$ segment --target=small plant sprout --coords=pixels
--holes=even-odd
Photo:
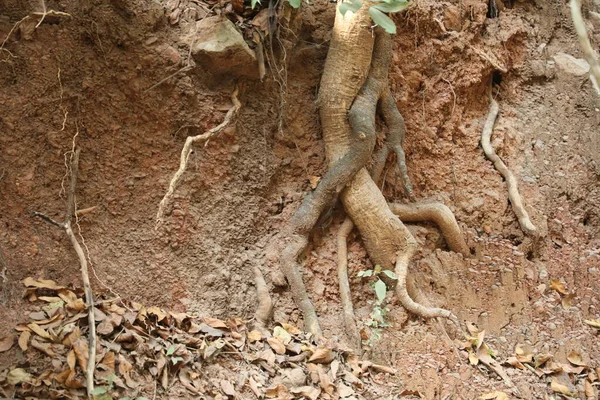
[[[389,278],[394,280],[398,279],[395,273],[389,270],[382,270],[381,266],[376,265],[374,269],[365,270],[358,273],[358,277],[365,277],[372,278],[371,286],[376,296],[371,313],[368,320],[364,324],[371,328],[371,334],[366,343],[369,346],[381,338],[381,329],[390,325],[386,323],[385,317],[389,311],[386,302],[387,288],[385,283],[380,279],[380,275],[384,274]]]

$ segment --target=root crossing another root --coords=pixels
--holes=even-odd
[[[538,232],[536,227],[531,221],[528,214],[523,205],[521,197],[518,190],[517,180],[513,174],[495,152],[490,141],[494,125],[499,112],[499,104],[491,97],[491,106],[481,137],[481,144],[487,158],[492,161],[495,167],[505,179],[508,189],[508,195],[513,209],[518,219],[520,225],[525,234],[536,237]]]

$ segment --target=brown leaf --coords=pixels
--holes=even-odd
[[[468,357],[470,364],[474,366],[478,365],[479,361],[479,358],[471,351],[468,352]]]
[[[76,372],[71,370],[70,370],[68,375],[65,381],[65,386],[72,389],[79,389],[84,387],[84,385],[80,381],[76,379]]]
[[[484,342],[485,334],[485,330],[481,330],[477,335],[477,342],[475,350],[479,350],[479,349],[482,345]]]
[[[98,325],[96,330],[98,334],[105,336],[109,335],[114,331],[114,327],[111,322],[108,318],[106,318]]]
[[[568,293],[564,284],[558,280],[551,280],[550,283],[550,289],[552,289],[560,293],[560,294],[567,295]]]
[[[334,358],[335,356],[331,348],[318,347],[311,356],[308,361],[310,362],[319,363],[327,363],[331,362]]]
[[[36,349],[40,351],[53,358],[56,357],[56,353],[53,350],[50,343],[44,342],[38,342],[35,338],[31,340],[31,346]]]
[[[265,396],[268,398],[277,398],[277,400],[291,400],[294,398],[283,384],[278,384],[278,385],[270,387],[265,390]]]
[[[27,351],[28,347],[29,340],[31,336],[31,332],[29,331],[23,331],[19,337],[18,344],[22,351]]]
[[[86,371],[87,369],[88,356],[89,348],[88,344],[86,340],[81,338],[73,343],[73,349],[75,353],[78,363],[82,371]]]
[[[259,399],[263,397],[263,393],[260,391],[256,382],[251,376],[248,380],[248,384],[253,392],[256,396]]]
[[[543,365],[548,361],[553,358],[553,355],[545,353],[540,353],[542,354],[537,354],[534,358],[535,363],[534,364],[535,367],[537,368]]]
[[[286,353],[286,348],[285,346],[278,338],[274,337],[269,337],[271,338],[267,338],[267,342],[276,353],[282,355]]]
[[[4,352],[9,350],[13,346],[15,339],[14,335],[11,335],[0,338],[0,352]]]
[[[8,373],[6,377],[6,382],[10,385],[14,386],[26,382],[32,382],[32,376],[22,368],[15,368]]]
[[[525,369],[525,366],[515,357],[509,357],[505,362],[505,364],[508,364],[516,368],[523,370]]]
[[[67,355],[67,365],[68,365],[70,370],[72,371],[75,370],[76,360],[75,352],[72,350],[70,350]]]
[[[120,375],[125,375],[129,373],[132,369],[133,367],[131,363],[121,354],[119,354],[118,357],[118,371]]]
[[[516,357],[520,362],[525,363],[529,363],[533,362],[533,354],[529,346],[518,344],[515,349]]]
[[[108,369],[109,370],[114,373],[115,369],[115,355],[112,351],[108,351],[102,359],[101,364],[105,365]]]
[[[253,330],[248,333],[247,337],[250,342],[254,342],[258,341],[262,339],[262,335],[260,331],[257,330]]]
[[[71,332],[66,335],[62,342],[65,346],[70,347],[72,346],[72,344],[81,338],[81,332],[79,327],[75,326]]]
[[[301,330],[299,329],[295,326],[291,324],[287,323],[281,323],[282,327],[288,332],[293,335],[297,335],[301,333]]]
[[[329,394],[333,394],[334,388],[334,387],[329,377],[326,373],[322,365],[318,365],[317,368],[317,372],[318,374],[320,387],[327,393]]]
[[[568,361],[575,365],[580,366],[587,367],[587,363],[584,362],[582,355],[578,352],[574,350],[573,350],[568,353],[567,357]]]
[[[575,394],[571,392],[567,386],[561,383],[556,379],[552,379],[551,384],[551,389],[555,392],[563,394],[569,396],[574,396]]]
[[[221,380],[220,383],[221,390],[227,395],[232,397],[236,397],[236,392],[232,383],[226,380]]]
[[[225,323],[225,322],[221,320],[216,318],[204,317],[203,319],[206,324],[213,328],[223,328],[228,329],[228,327]]]
[[[507,400],[509,399],[507,394],[503,392],[499,391],[495,391],[483,395],[478,398],[478,399],[485,400]]]
[[[31,323],[27,325],[28,328],[39,336],[45,339],[52,340],[50,334],[35,323]]]
[[[320,183],[321,178],[317,176],[310,176],[309,179],[311,186],[312,189],[316,189],[318,185],[319,181]]]
[[[349,386],[348,386],[341,382],[340,381],[337,385],[337,390],[341,398],[349,397],[355,395],[355,391]]]
[[[155,315],[157,318],[157,322],[159,322],[163,320],[167,315],[163,310],[158,307],[154,306],[155,307],[150,307],[146,309],[147,314],[151,315]]]
[[[575,295],[573,292],[572,294],[568,294],[563,297],[562,296],[561,303],[563,308],[566,309],[567,309],[573,305],[573,300],[575,299]]]
[[[316,400],[318,399],[320,394],[321,394],[321,390],[317,388],[310,386],[302,386],[300,387],[292,388],[291,387],[290,392],[297,395],[303,396],[311,400]]]
[[[421,398],[424,398],[424,396],[421,392],[413,390],[407,389],[406,389],[399,393],[399,396],[417,396]]]
[[[55,281],[49,280],[45,280],[41,279],[37,281],[30,277],[27,277],[23,282],[26,287],[42,288],[46,289],[57,290],[63,289],[63,287],[62,286],[58,286]]]

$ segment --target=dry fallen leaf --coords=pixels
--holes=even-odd
[[[309,179],[311,186],[312,189],[316,189],[321,178],[317,176],[310,176]]]
[[[289,333],[293,335],[297,335],[301,333],[301,330],[299,329],[295,326],[291,324],[287,323],[281,323],[282,327]]]
[[[478,365],[479,361],[478,357],[473,353],[474,352],[469,351],[468,356],[469,361],[471,365],[475,366]]]
[[[215,318],[205,317],[203,319],[206,324],[213,328],[223,328],[228,329],[228,327],[225,323],[225,322],[219,319]]]
[[[52,339],[49,333],[43,329],[38,325],[35,323],[31,323],[27,325],[29,329],[39,336],[45,339],[51,340]]]
[[[276,326],[273,332],[273,336],[278,338],[279,339],[286,345],[290,343],[292,339],[291,335],[286,329],[282,327]]]
[[[316,400],[318,399],[320,394],[321,394],[321,390],[317,388],[310,386],[303,386],[299,387],[291,388],[290,391],[291,393],[306,397],[307,398],[311,400]]]
[[[285,354],[286,350],[285,345],[276,337],[270,337],[272,338],[267,338],[267,342],[276,353],[281,355]]]
[[[30,277],[27,277],[23,282],[26,287],[42,288],[46,289],[55,290],[59,290],[65,288],[61,286],[59,286],[54,281],[50,280],[45,280],[41,279],[37,281]]]
[[[32,376],[22,368],[15,368],[8,373],[6,377],[6,382],[10,385],[15,385],[26,382],[30,382],[32,380]]]
[[[595,390],[592,384],[589,380],[586,380],[584,384],[584,388],[586,397],[589,399],[593,399],[597,398],[596,395]]]
[[[563,308],[566,309],[567,309],[573,305],[573,301],[575,297],[575,295],[573,292],[572,294],[568,294],[563,297],[562,296],[561,303]]]
[[[14,335],[10,335],[5,337],[0,338],[0,352],[4,352],[9,350],[13,346],[15,339]]]
[[[72,350],[70,350],[67,355],[67,365],[68,365],[70,370],[72,371],[75,370],[76,360],[75,352]]]
[[[569,396],[574,396],[574,393],[571,392],[567,386],[561,383],[556,379],[551,380],[551,389],[555,392],[563,394]]]
[[[73,343],[73,348],[79,365],[82,370],[85,371],[87,370],[88,352],[89,347],[87,341],[81,337],[80,339]]]
[[[31,336],[31,332],[27,330],[28,331],[23,331],[19,337],[18,344],[22,351],[27,351],[28,347],[29,340]]]
[[[550,283],[550,288],[560,293],[560,294],[567,295],[568,293],[564,284],[558,280],[551,280]]]
[[[320,347],[321,348],[317,348],[309,359],[309,362],[322,363],[327,363],[331,362],[334,358],[335,356],[332,350],[333,349]]]
[[[487,393],[479,397],[479,399],[484,400],[507,400],[509,399],[507,394],[503,392],[499,391],[495,391],[493,392]]]
[[[553,355],[545,353],[540,353],[542,354],[537,354],[534,358],[535,362],[534,366],[537,368],[543,365],[548,361],[553,358]]]
[[[600,319],[595,319],[597,320],[584,320],[584,323],[594,328],[599,329],[600,329]]]
[[[568,353],[567,357],[568,361],[575,365],[580,366],[587,367],[587,363],[584,362],[582,355],[578,352],[574,350],[573,350]]]
[[[102,359],[101,364],[102,364],[108,368],[108,370],[114,373],[115,371],[115,355],[112,351],[108,351]]]
[[[227,395],[232,397],[236,396],[236,392],[232,383],[226,380],[221,380],[220,383],[221,390]]]
[[[281,384],[278,384],[278,385],[270,387],[265,390],[265,396],[268,398],[277,398],[277,400],[291,400],[294,398],[289,392],[285,386]]]
[[[262,339],[262,335],[260,331],[256,330],[253,330],[248,333],[247,337],[250,342],[254,342],[259,341]]]

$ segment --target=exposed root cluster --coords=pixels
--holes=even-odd
[[[579,39],[579,41],[585,56],[590,66],[590,79],[598,95],[600,95],[600,63],[599,63],[595,52],[588,37],[586,25],[583,19],[581,11],[581,0],[571,0],[570,4],[573,23]]]
[[[368,7],[363,7],[356,13],[336,14],[336,21],[319,93],[320,114],[329,165],[329,169],[314,192],[308,194],[291,220],[288,228],[273,246],[280,249],[270,249],[267,253],[279,255],[279,264],[290,286],[295,302],[303,314],[306,330],[318,336],[322,333],[315,312],[304,284],[298,260],[308,244],[310,232],[322,211],[339,195],[349,218],[342,224],[338,236],[338,275],[346,329],[355,348],[360,346],[360,336],[355,322],[348,279],[346,239],[354,225],[358,227],[370,257],[374,263],[388,269],[395,268],[399,279],[396,292],[403,305],[411,312],[426,318],[442,317],[452,319],[458,326],[458,320],[450,311],[424,306],[410,297],[406,282],[408,265],[418,248],[417,242],[401,221],[403,215],[407,221],[430,220],[439,224],[450,248],[465,255],[469,252],[455,219],[447,207],[437,204],[388,205],[376,184],[390,153],[395,153],[399,170],[407,196],[415,200],[406,167],[403,147],[405,124],[388,87],[388,71],[392,56],[392,41],[390,35],[376,27],[374,39],[369,28]],[[376,116],[378,110],[389,131],[385,144],[374,157],[373,179],[365,167],[373,155],[376,133]]]
[[[497,101],[491,97],[491,105],[489,113],[481,135],[481,144],[485,154],[488,159],[493,162],[495,167],[505,179],[507,184],[509,200],[516,215],[521,228],[525,234],[535,237],[538,233],[536,226],[531,221],[528,214],[523,205],[521,197],[518,190],[517,180],[513,174],[495,152],[490,141],[494,125],[499,112],[499,107]]]

